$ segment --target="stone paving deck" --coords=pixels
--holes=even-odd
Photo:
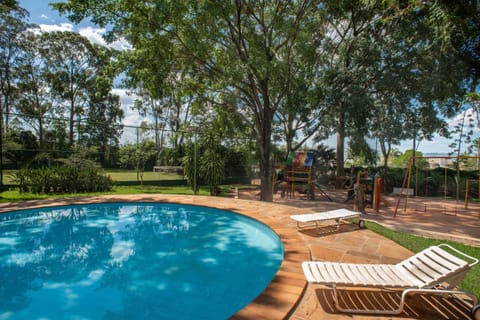
[[[467,319],[469,310],[469,306],[447,297],[435,298],[419,295],[407,300],[406,311],[395,317],[384,317],[372,315],[346,315],[337,312],[333,306],[331,289],[321,285],[307,284],[301,269],[301,261],[313,259],[345,262],[368,263],[395,263],[413,254],[391,241],[365,229],[360,230],[357,226],[349,224],[342,225],[339,230],[327,225],[320,235],[311,230],[297,231],[296,224],[289,216],[295,214],[334,209],[351,206],[342,202],[308,201],[297,199],[275,199],[276,203],[265,203],[253,200],[240,200],[228,198],[173,195],[118,195],[114,196],[86,197],[52,200],[29,201],[13,204],[0,204],[0,212],[34,207],[60,205],[78,203],[90,203],[122,201],[141,201],[187,203],[231,210],[254,218],[270,226],[282,239],[285,250],[285,259],[275,278],[260,296],[232,317],[232,319],[290,319],[294,320],[321,319]],[[362,303],[362,301],[381,300],[399,292],[372,292],[355,290],[352,297],[347,291],[350,303]],[[378,214],[371,212],[367,218],[379,221],[388,226],[405,227],[400,215],[393,220],[391,212],[385,211]],[[422,220],[420,214],[409,218],[410,231],[432,228],[438,225],[437,219],[432,219],[425,225],[421,224]],[[472,232],[467,238],[478,239],[478,219],[457,215],[455,219],[466,219],[465,227],[472,227]],[[451,221],[443,222],[443,228],[451,227]],[[461,227],[458,227],[461,239]],[[438,233],[440,229],[432,231]]]
[[[393,230],[440,239],[450,240],[480,247],[480,204],[470,204],[468,209],[464,209],[462,203],[436,201],[431,199],[413,198],[409,200],[408,210],[403,210],[403,206],[394,214],[397,197],[385,197],[389,206],[382,205],[379,212],[375,212],[371,208],[367,208],[367,215],[362,218],[373,220]],[[355,225],[343,225],[339,232],[334,226],[326,227],[324,233],[319,235],[313,230],[300,232],[310,250],[312,260],[320,260],[357,263],[396,263],[412,255],[408,250],[391,241],[368,230],[359,230]],[[333,298],[331,290],[326,286],[309,284],[298,307],[290,318],[294,320],[337,319],[470,319],[470,306],[448,298],[419,295],[407,300],[407,308],[401,315],[384,317],[376,315],[347,315],[336,312],[333,306]],[[341,208],[352,209],[352,203],[344,203],[344,194],[330,191],[328,195],[336,201],[313,201],[298,197],[291,199],[282,198],[278,196],[273,200],[277,203],[286,204],[292,207],[292,214],[307,213]],[[256,198],[246,193],[245,198]],[[367,300],[371,292],[366,292]],[[382,297],[374,296],[374,300]]]

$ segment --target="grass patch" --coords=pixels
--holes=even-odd
[[[138,186],[115,186],[111,194],[172,194],[189,195],[193,195],[193,192],[191,188],[186,186],[169,187],[155,186],[148,185]],[[210,195],[210,192],[208,188],[200,188],[199,195],[206,196]]]
[[[90,196],[123,194],[170,194],[193,195],[193,192],[189,186],[168,187],[145,185],[136,185],[128,186],[118,185],[113,187],[112,191],[108,192],[88,193],[60,194],[46,194],[21,193],[16,189],[8,190],[0,193],[0,202],[4,203],[7,202],[16,202],[23,201],[44,199],[63,198],[83,196]],[[209,188],[200,188],[199,195],[205,196],[210,195]]]
[[[428,247],[442,243],[446,243],[467,254],[476,258],[480,258],[480,248],[466,245],[452,241],[446,240],[439,240],[398,232],[392,230],[370,221],[366,221],[366,227],[370,230],[375,232],[393,241],[415,253],[417,253]],[[472,268],[460,284],[461,289],[472,293],[479,297],[480,297],[480,263]]]
[[[115,181],[137,181],[137,173],[135,170],[115,169],[110,169],[106,170],[103,170],[102,173],[107,176],[109,176]],[[143,181],[151,181],[174,180],[183,180],[184,176],[173,173],[155,172],[149,171],[143,172]],[[12,179],[18,170],[3,170],[3,183],[9,185],[13,184],[13,179]]]
[[[32,200],[45,199],[54,198],[54,197],[58,198],[61,196],[57,195],[53,196],[54,195],[44,195],[28,193],[21,193],[17,190],[6,190],[8,191],[1,192],[0,195],[0,203],[11,202],[25,201]]]

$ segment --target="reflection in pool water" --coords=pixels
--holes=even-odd
[[[112,203],[104,204],[69,206],[13,212],[0,215],[0,319],[225,319],[253,300],[269,283],[280,266],[283,256],[283,249],[280,239],[267,227],[251,219],[227,211],[186,205],[141,203]]]

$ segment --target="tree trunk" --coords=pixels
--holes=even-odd
[[[337,177],[340,177],[345,175],[344,170],[344,153],[345,131],[345,115],[343,111],[339,112],[338,116],[337,131],[337,136],[336,153],[337,159],[336,163],[337,169]]]
[[[259,137],[260,157],[260,171],[261,189],[260,200],[269,202],[273,201],[272,178],[272,171],[270,163],[271,136],[271,121],[262,121],[262,130],[263,134]]]
[[[286,126],[286,152],[285,159],[289,157],[288,156],[293,150],[293,140],[295,136],[296,135],[292,134],[293,130],[292,126],[293,126],[292,122],[289,117],[289,119]]]
[[[155,138],[155,146],[157,150],[158,151],[159,151],[161,147],[160,145],[159,122],[159,116],[157,112],[154,112],[154,122]]]
[[[69,119],[69,145],[72,146],[73,146],[74,142],[74,122],[75,108],[74,103],[75,102],[71,101]]]
[[[5,77],[6,89],[1,91],[4,93],[4,110],[3,115],[5,119],[4,118],[3,128],[5,135],[8,133],[9,126],[10,104],[10,97],[12,93],[12,87],[10,81],[10,66],[8,62],[5,69]]]
[[[43,149],[44,147],[44,138],[43,121],[41,115],[39,118],[39,141],[40,149],[44,150]]]
[[[288,156],[292,150],[292,141],[289,139],[287,139],[286,144],[286,153],[285,158],[286,156],[285,160],[286,158],[287,160]]]
[[[3,110],[1,100],[0,98],[0,186],[3,186],[3,135],[3,127],[4,129],[3,120]]]
[[[357,212],[360,212],[365,213],[365,185],[362,183],[355,183],[354,186],[354,205],[353,210]]]
[[[258,119],[260,127],[258,129],[257,140],[259,144],[260,156],[260,171],[261,189],[260,200],[269,202],[273,201],[272,178],[272,170],[270,162],[271,143],[272,121],[274,113],[270,106],[270,102],[268,98],[267,87],[265,83],[262,91],[264,98],[264,104],[260,115],[260,119]]]
[[[386,146],[384,141],[380,141],[380,146],[381,150],[384,160],[384,168],[382,186],[383,192],[386,193],[387,184],[388,166],[388,161],[391,150],[391,144],[389,141]]]

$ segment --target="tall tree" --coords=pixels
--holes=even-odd
[[[14,78],[12,70],[16,63],[21,50],[19,40],[22,34],[29,26],[26,20],[28,17],[28,12],[19,6],[18,1],[14,0],[0,2],[0,95],[0,128],[4,133],[8,130],[9,120],[13,99],[16,89],[14,83]]]
[[[121,122],[124,117],[124,112],[121,105],[119,96],[111,94],[116,70],[112,65],[111,60],[117,54],[109,48],[97,45],[93,45],[95,62],[92,66],[95,70],[95,76],[94,81],[90,81],[87,89],[88,95],[87,109],[84,113],[84,119],[81,123],[79,135],[81,136],[80,140],[87,148],[95,147],[98,151],[98,155],[97,160],[104,166],[110,166],[114,165],[118,158],[118,152],[120,139],[123,129]]]
[[[22,36],[22,53],[19,59],[19,62],[15,70],[18,90],[22,93],[19,97],[17,103],[17,108],[19,112],[23,114],[22,119],[32,127],[37,134],[40,148],[44,148],[45,125],[48,124],[48,117],[46,117],[53,109],[54,102],[51,89],[45,76],[44,61],[40,53],[40,49],[39,36],[33,32],[24,32]]]
[[[3,185],[3,146],[5,134],[8,130],[10,112],[11,108],[11,102],[15,92],[13,84],[12,67],[15,64],[16,56],[19,50],[17,41],[19,36],[28,26],[26,20],[28,13],[25,9],[21,8],[16,0],[7,0],[0,2],[0,185]]]
[[[368,92],[369,74],[365,71],[373,62],[368,48],[365,44],[372,40],[375,34],[382,32],[384,28],[383,19],[387,20],[390,13],[387,6],[383,2],[375,1],[360,4],[349,1],[325,1],[330,33],[324,42],[331,57],[323,67],[323,82],[327,88],[326,94],[332,106],[330,117],[335,120],[331,124],[336,124],[335,129],[337,137],[336,149],[337,161],[337,176],[344,176],[345,139],[349,136],[361,137],[366,135],[368,128],[366,124],[371,115],[373,102]]]
[[[57,114],[65,114],[68,118],[68,140],[71,147],[74,143],[76,129],[75,124],[80,122],[80,118],[88,104],[88,89],[95,86],[95,81],[99,68],[98,61],[99,57],[98,52],[93,44],[86,38],[77,33],[71,32],[53,32],[42,34],[40,51],[45,60],[45,65],[47,69],[46,75],[48,78],[52,92],[59,102]]]
[[[452,53],[437,55],[429,42],[429,30],[425,23],[415,15],[398,17],[373,39],[370,51],[375,62],[367,70],[370,76],[369,91],[375,102],[373,106],[374,112],[369,122],[371,137],[378,140],[383,157],[384,163],[384,179],[386,179],[388,160],[393,145],[399,144],[401,140],[413,139],[416,146],[423,139],[430,139],[435,132],[446,133],[446,123],[439,117],[442,113],[446,115],[452,106],[452,98],[461,93],[462,67],[455,64]],[[448,68],[442,67],[446,65],[458,71],[447,72]]]
[[[93,147],[97,148],[97,161],[103,166],[111,166],[115,165],[118,158],[118,152],[122,128],[121,121],[124,117],[124,113],[121,107],[119,96],[108,94],[101,96],[94,94],[89,101],[89,106],[85,122],[82,127],[82,135],[81,142],[87,147]]]
[[[298,41],[292,49],[284,52],[289,55],[282,58],[288,62],[285,75],[288,79],[283,90],[284,97],[276,110],[274,128],[275,138],[286,145],[286,156],[292,151],[298,150],[308,139],[321,140],[328,136],[328,123],[325,119],[329,105],[325,98],[324,86],[322,82],[321,66],[327,62],[328,51],[322,44],[327,32],[327,24],[323,17],[324,11],[318,10],[313,17],[317,20],[314,24],[308,25],[315,30],[306,30],[298,35]]]
[[[290,82],[285,90],[285,96],[276,113],[274,127],[275,138],[281,142],[286,144],[286,155],[301,148],[308,139],[322,140],[328,137],[330,127],[325,120],[329,106],[325,99],[320,82],[317,70],[320,63],[320,58],[316,58],[304,59],[305,52],[300,52],[290,59],[295,60],[291,65]],[[311,54],[315,54],[304,50]]]
[[[155,133],[155,144],[159,153],[169,138],[174,148],[183,143],[183,133],[190,120],[192,104],[191,93],[184,85],[188,80],[188,73],[181,71],[183,67],[171,60],[164,47],[166,43],[158,41],[151,41],[141,50],[126,51],[122,53],[122,58],[119,63],[125,72],[126,78],[124,84],[134,92],[138,98],[134,107],[139,111],[141,115],[150,119]]]
[[[113,32],[127,37],[135,50],[147,50],[154,42],[162,45],[157,53],[191,71],[191,77],[196,80],[194,87],[206,98],[216,105],[227,108],[234,113],[238,113],[249,127],[258,145],[260,157],[261,185],[261,200],[272,201],[272,171],[270,160],[272,125],[274,116],[285,96],[285,89],[289,82],[288,73],[290,61],[284,58],[291,56],[292,50],[307,37],[299,36],[306,32],[312,37],[316,36],[317,13],[320,7],[317,1],[302,0],[293,2],[271,1],[258,2],[241,0],[220,2],[216,1],[175,1],[137,2],[133,5],[130,1],[105,1],[100,4],[82,0],[72,0],[65,3],[58,3],[53,6],[63,13],[67,13],[71,20],[79,21],[86,17],[92,17],[92,21],[103,26],[113,25]],[[224,103],[233,101],[224,97],[235,97],[235,103]]]
[[[131,86],[138,87],[135,91],[137,98],[133,107],[138,110],[141,116],[150,118],[153,122],[152,127],[155,133],[155,144],[158,151],[163,148],[167,139],[169,139],[173,147],[176,148],[183,143],[185,129],[190,125],[192,118],[192,106],[193,98],[184,87],[182,81],[186,80],[180,75],[173,80],[164,82],[160,87],[154,88],[139,87],[143,85],[143,81],[135,80],[135,75],[129,82]],[[128,75],[132,76],[130,72]],[[149,90],[155,90],[154,92]]]
[[[353,140],[365,135],[369,130],[374,138],[382,138],[385,156],[389,149],[388,144],[400,139],[411,138],[415,140],[429,138],[437,131],[444,129],[445,123],[438,117],[451,115],[464,91],[464,80],[467,73],[465,67],[452,47],[442,46],[435,42],[435,36],[428,18],[416,9],[414,2],[387,2],[371,1],[362,6],[348,2],[334,2],[330,7],[332,26],[336,36],[332,38],[333,56],[331,69],[334,74],[333,99],[337,116],[337,156],[338,166],[342,164],[342,149],[344,137],[350,135]],[[392,123],[391,118],[384,119],[386,113],[400,122],[384,130],[385,124]],[[396,134],[401,131],[401,135]]]

